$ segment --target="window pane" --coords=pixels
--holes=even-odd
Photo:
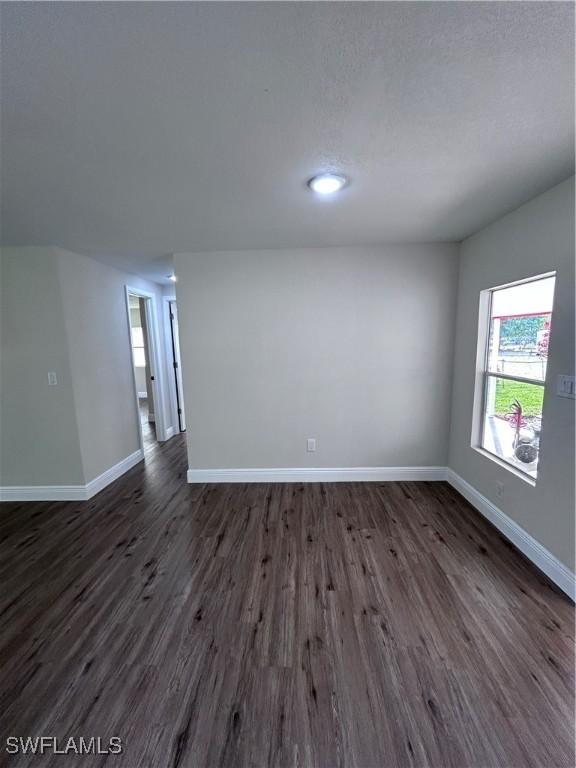
[[[487,376],[486,403],[482,447],[535,478],[537,470],[544,390],[544,386],[540,385]]]
[[[132,347],[144,347],[143,333],[143,329],[140,327],[131,327],[132,343]]]
[[[144,348],[134,347],[133,350],[134,359],[134,363],[135,367],[145,367],[146,363],[145,358],[145,353]]]
[[[555,277],[550,277],[502,289],[494,290],[492,294],[488,362],[488,370],[495,373],[504,373],[544,381],[546,373]]]

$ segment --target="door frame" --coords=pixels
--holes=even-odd
[[[140,445],[143,450],[143,439],[139,408],[138,391],[134,366],[131,329],[130,306],[129,296],[133,295],[144,300],[145,316],[147,330],[150,374],[155,378],[151,381],[154,400],[154,410],[157,442],[164,442],[172,435],[167,435],[166,419],[164,375],[161,352],[162,347],[157,319],[156,306],[156,295],[148,290],[125,284],[125,299],[129,334],[130,356],[134,389],[135,406],[140,437]]]
[[[178,409],[176,389],[176,385],[174,379],[173,363],[172,340],[172,329],[170,317],[170,302],[177,302],[175,294],[162,296],[162,301],[164,333],[164,343],[166,362],[166,369],[170,378],[170,383],[168,387],[171,418],[174,429],[174,434],[178,433],[180,422],[178,414]],[[185,415],[182,403],[182,415],[185,423]]]

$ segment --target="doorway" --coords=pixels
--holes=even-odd
[[[140,435],[140,443],[143,450],[167,439],[165,424],[162,394],[162,371],[159,362],[160,357],[159,338],[157,329],[154,302],[154,294],[126,286],[126,303],[129,322],[130,340],[136,411]]]
[[[149,337],[146,320],[146,299],[129,293],[128,297],[130,321],[130,331],[133,371],[136,384],[140,428],[144,445],[156,442],[155,415],[156,411],[153,386],[153,376],[150,365]]]
[[[177,306],[175,300],[168,300],[168,305],[170,325],[172,364],[174,378],[173,387],[174,385],[175,403],[178,427],[180,432],[184,432],[186,429],[183,396],[181,365],[179,339]]]

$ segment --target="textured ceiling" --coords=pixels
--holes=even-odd
[[[161,279],[166,274],[170,252],[410,241],[459,240],[574,172],[573,6],[569,3],[530,2],[310,3],[158,3],[4,3],[2,7],[2,242],[6,244],[53,244],[89,254],[124,268]],[[304,184],[308,176],[330,168],[347,173],[352,182],[335,200],[317,200]]]

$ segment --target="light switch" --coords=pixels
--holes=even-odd
[[[565,375],[557,375],[557,387],[556,394],[561,397],[572,398],[576,398],[575,380],[575,376]]]
[[[52,371],[48,371],[48,384],[52,386],[56,386],[58,382],[57,381],[57,377],[56,372]]]
[[[316,439],[312,438],[308,438],[307,441],[307,452],[315,452],[316,450]]]

